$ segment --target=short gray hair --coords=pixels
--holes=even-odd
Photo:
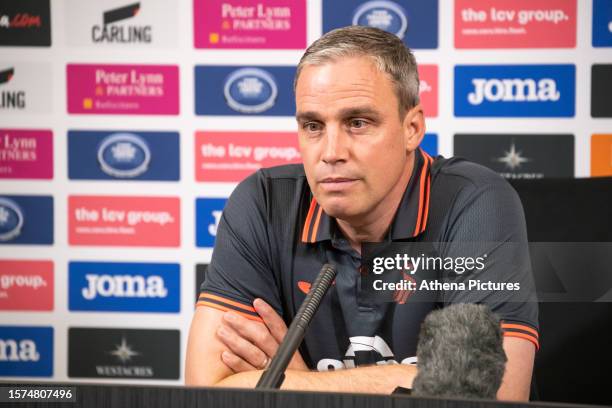
[[[366,56],[371,57],[379,70],[387,74],[394,84],[394,90],[399,102],[400,113],[404,113],[419,103],[419,80],[416,61],[412,53],[397,36],[377,28],[358,26],[349,26],[330,31],[309,46],[302,57],[297,67],[294,83],[294,91],[302,68],[307,65],[319,65],[334,61],[338,58],[345,57]]]

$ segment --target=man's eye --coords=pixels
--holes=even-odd
[[[365,120],[361,119],[353,119],[350,121],[350,125],[352,128],[356,128],[359,129],[364,127],[368,124],[367,123]]]
[[[305,124],[304,124],[303,128],[307,131],[312,132],[316,132],[320,130],[320,125],[317,123],[313,122],[309,122]]]

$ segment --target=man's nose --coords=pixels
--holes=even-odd
[[[341,129],[328,126],[326,130],[327,130],[324,140],[325,145],[324,146],[321,160],[328,164],[333,164],[342,161],[346,161],[348,157],[348,145],[349,141],[346,134]]]

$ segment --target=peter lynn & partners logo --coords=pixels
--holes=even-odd
[[[275,78],[268,72],[262,69],[256,68],[242,68],[231,73],[226,80],[223,91],[228,106],[235,111],[248,114],[259,113],[263,112],[271,108],[275,105],[278,94],[278,89]]]
[[[145,140],[137,135],[132,133],[116,133],[108,136],[102,140],[98,148],[97,159],[101,170],[105,173],[113,177],[120,178],[133,178],[141,175],[148,170],[151,157],[151,151],[149,146]]]
[[[91,26],[91,38],[94,43],[120,43],[124,44],[135,43],[152,43],[152,25],[131,25],[125,24],[125,20],[131,19],[135,17],[139,14],[141,7],[141,3],[137,2],[121,7],[109,10],[103,13],[103,24]]]
[[[394,34],[401,39],[403,39],[408,28],[408,21],[407,14],[403,7],[392,1],[380,0],[368,1],[356,8],[353,14],[352,24],[356,25],[374,27]]]
[[[26,108],[26,95],[24,90],[6,90],[1,88],[10,83],[13,79],[15,75],[15,70],[12,66],[11,68],[0,70],[0,109],[15,109],[20,110]]]
[[[0,197],[0,242],[12,240],[21,234],[24,221],[24,216],[21,209],[17,203],[9,199]]]

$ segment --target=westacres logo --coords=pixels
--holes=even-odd
[[[180,350],[180,330],[174,330],[79,328],[70,328],[68,335],[68,376],[73,378],[78,377],[83,378],[170,379],[179,380]]]
[[[14,196],[0,196],[0,245],[5,244],[53,244],[53,198],[49,196]]]
[[[464,157],[470,160],[488,167],[509,179],[537,179],[547,177],[574,177],[574,136],[570,134],[457,134],[454,138],[454,155]]]
[[[69,179],[104,179],[127,180],[179,180],[179,136],[177,132],[140,132],[124,131],[116,132],[94,131],[68,131]]]
[[[180,312],[180,264],[131,263],[79,262],[69,262],[69,310],[76,311],[112,311],[135,312]]]
[[[196,82],[196,115],[234,115],[239,114],[281,116],[293,116],[295,108],[292,84],[295,68],[291,67],[246,67],[242,68],[217,66],[196,66],[195,70]]]
[[[575,113],[575,65],[517,65],[455,66],[455,90],[454,101],[455,117],[573,117]]]
[[[9,0],[0,0],[0,46],[51,46],[51,38],[50,5],[49,0],[21,0],[17,1]]]
[[[0,376],[21,377],[51,377],[53,374],[53,328],[49,327],[0,326]]]
[[[375,27],[394,34],[404,41],[411,48],[437,48],[438,38],[438,1],[415,2],[404,0],[393,1],[387,0],[375,0],[371,1],[355,0],[346,0],[339,2],[332,0],[323,0],[323,32],[327,32],[337,28],[352,25]]]

